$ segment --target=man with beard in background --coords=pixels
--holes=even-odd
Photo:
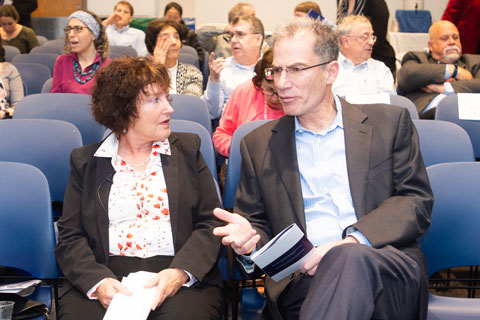
[[[402,66],[398,73],[398,88],[400,92],[415,103],[421,118],[434,118],[435,110],[438,103],[444,96],[460,93],[480,93],[480,55],[466,54],[462,55],[462,47],[458,30],[455,25],[448,21],[443,20],[435,23],[430,27],[428,44],[429,52],[409,52],[402,58]]]

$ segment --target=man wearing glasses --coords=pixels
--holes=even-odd
[[[222,237],[223,244],[232,246],[248,274],[248,256],[289,225],[296,222],[316,248],[313,254],[297,272],[278,282],[266,277],[267,305],[264,312],[267,319],[425,319],[428,301],[428,287],[425,261],[417,239],[428,229],[433,198],[419,148],[418,136],[406,109],[382,105],[352,105],[333,94],[331,87],[338,74],[338,37],[329,26],[308,18],[298,18],[277,29],[274,35],[273,66],[266,74],[273,79],[286,116],[268,123],[247,135],[241,143],[242,169],[234,211],[240,214],[235,214],[216,208],[213,213],[228,224],[216,228],[213,233]]]
[[[356,15],[344,17],[337,30],[341,42],[341,46],[338,60],[339,66],[339,73],[333,85],[333,89],[334,93],[344,98],[352,97],[360,95],[372,95],[384,93],[391,94],[396,94],[394,87],[394,80],[390,69],[382,62],[371,58],[373,47],[377,38],[374,34],[372,26],[367,17]]]
[[[207,103],[209,110],[211,119],[216,119],[220,117],[223,111],[224,107],[233,91],[238,85],[253,77],[253,70],[256,63],[260,57],[260,51],[264,37],[264,28],[262,23],[258,18],[249,15],[237,16],[232,20],[232,24],[229,35],[230,39],[230,46],[232,53],[232,57],[214,59],[214,53],[210,54],[209,61],[210,75],[204,95],[202,98]]]

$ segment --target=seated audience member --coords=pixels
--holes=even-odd
[[[389,10],[385,0],[337,0],[337,16],[336,23],[340,24],[342,19],[349,15],[363,15],[369,18],[370,21],[377,39],[373,48],[372,54],[372,58],[383,62],[391,71],[394,76],[396,72],[396,62],[395,51],[387,39],[388,24],[389,18]]]
[[[341,46],[338,60],[339,64],[339,70],[337,78],[333,84],[333,89],[334,93],[344,98],[348,95],[377,94],[384,93],[395,94],[394,83],[393,77],[389,68],[382,62],[371,58],[372,49],[376,40],[371,24],[367,17],[355,15],[357,16],[348,16],[343,19],[337,30],[341,42]]]
[[[409,52],[404,55],[398,75],[398,87],[402,94],[414,102],[422,118],[434,118],[435,109],[439,102],[444,96],[459,93],[480,93],[480,55],[463,54],[458,30],[453,23],[443,20],[435,23],[430,27],[429,34],[430,38],[428,42],[429,53],[421,52]]]
[[[18,71],[14,65],[8,62],[5,62],[5,50],[0,42],[0,119],[11,118],[13,114],[16,103],[24,97],[24,92],[23,83],[20,75]]]
[[[11,5],[4,5],[0,7],[0,32],[2,40],[2,45],[8,45],[17,47],[21,53],[29,53],[31,49],[39,45],[38,40],[34,31],[30,28],[22,25],[18,23],[19,15],[16,9]]]
[[[166,66],[170,74],[171,82],[170,93],[187,94],[197,96],[201,96],[203,92],[203,78],[202,74],[195,66],[182,63],[178,61],[181,45],[179,34],[179,27],[176,22],[169,20],[153,20],[148,25],[146,31],[146,43],[147,49],[155,61],[160,63]]]
[[[333,94],[331,88],[338,71],[338,36],[327,24],[309,18],[297,18],[275,30],[274,36],[272,76],[286,115],[278,120],[272,120],[244,137],[241,144],[242,167],[234,210],[236,214],[217,208],[213,213],[228,224],[213,231],[222,238],[222,244],[231,246],[243,263],[240,269],[250,274],[255,273],[249,255],[254,249],[258,249],[291,224],[296,223],[314,246],[313,253],[298,271],[277,282],[267,276],[265,281],[266,305],[263,319],[347,320],[394,319],[398,320],[425,319],[428,305],[428,285],[425,259],[417,239],[426,232],[430,222],[433,197],[420,151],[417,133],[406,109],[382,104],[361,105],[351,104]]]
[[[228,157],[232,137],[235,130],[244,123],[256,120],[273,119],[277,119],[284,115],[283,109],[274,85],[273,80],[268,80],[265,75],[265,69],[271,67],[273,58],[271,49],[263,55],[262,59],[258,61],[255,67],[255,76],[251,79],[237,86],[227,103],[219,124],[213,135],[213,142],[215,147],[221,155]]]
[[[93,85],[97,71],[107,66],[111,61],[108,57],[108,42],[105,30],[99,18],[92,13],[84,11],[77,11],[68,16],[68,23],[65,29],[64,54],[57,58],[54,69],[51,92],[60,92],[89,94]]]
[[[264,30],[262,22],[256,17],[248,15],[234,17],[229,37],[232,56],[228,58],[218,58],[214,60],[214,53],[210,53],[209,62],[210,74],[204,96],[202,97],[208,104],[211,119],[216,119],[220,117],[227,102],[235,88],[241,83],[252,78],[254,71],[254,67],[260,57],[260,50],[264,36]]]
[[[307,16],[308,12],[311,10],[313,10],[322,15],[321,9],[317,3],[312,1],[308,1],[297,4],[294,9],[294,16],[297,17],[302,17]]]
[[[238,16],[248,15],[255,16],[255,11],[252,5],[247,3],[238,3],[228,11],[228,25],[217,26],[207,25],[200,28],[197,31],[198,38],[200,43],[205,50],[209,52],[214,52],[216,58],[224,57],[225,58],[232,56],[229,34],[231,30],[231,24],[234,18]],[[266,52],[269,48],[268,43],[264,42],[262,44],[262,52]]]
[[[127,1],[119,1],[114,8],[114,12],[106,19],[102,23],[105,28],[108,40],[110,46],[126,46],[134,48],[139,56],[144,56],[149,55],[145,45],[145,33],[141,30],[135,28],[131,28],[129,24],[132,20],[134,9],[132,5]]]
[[[170,2],[165,6],[164,13],[164,19],[174,21],[179,24],[179,34],[183,45],[187,45],[194,48],[197,53],[200,65],[201,66],[203,64],[204,56],[203,48],[200,45],[196,33],[186,25],[182,18],[183,10],[179,4],[175,2]]]
[[[92,95],[92,112],[95,119],[113,132],[105,141],[74,149],[71,156],[71,177],[66,191],[62,217],[58,220],[59,238],[56,250],[57,261],[66,278],[60,297],[58,318],[70,320],[81,319],[102,319],[115,293],[132,294],[120,281],[130,273],[140,271],[157,273],[142,285],[148,288],[157,287],[155,296],[148,319],[221,319],[223,301],[221,276],[216,264],[221,242],[212,233],[213,228],[221,224],[211,212],[219,203],[213,178],[200,152],[200,140],[197,135],[186,133],[171,133],[169,125],[172,109],[168,97],[170,79],[166,67],[143,57],[126,57],[117,59],[99,73]]]

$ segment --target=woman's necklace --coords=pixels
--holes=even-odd
[[[131,164],[129,163],[130,166],[135,168],[136,167],[140,167],[144,165],[150,160],[150,155],[147,159],[142,162],[138,164]]]
[[[74,76],[75,80],[80,84],[84,84],[91,80],[94,76],[99,68],[100,62],[102,61],[99,61],[93,64],[91,69],[87,72],[82,72],[78,62],[74,60],[73,68]],[[86,79],[81,81],[78,75],[79,74],[82,76],[91,75]]]

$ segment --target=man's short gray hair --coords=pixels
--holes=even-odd
[[[278,27],[273,34],[273,49],[275,53],[275,46],[276,42],[288,39],[294,39],[302,37],[307,37],[313,40],[313,52],[319,56],[325,61],[338,60],[339,48],[340,42],[337,33],[333,30],[331,26],[317,19],[312,19],[308,17],[303,17],[301,18],[296,18]]]
[[[345,35],[350,35],[355,26],[362,23],[367,23],[371,25],[371,24],[370,20],[366,17],[362,15],[351,15],[346,17],[345,17],[339,25],[338,24],[337,30],[339,37],[340,38]]]

